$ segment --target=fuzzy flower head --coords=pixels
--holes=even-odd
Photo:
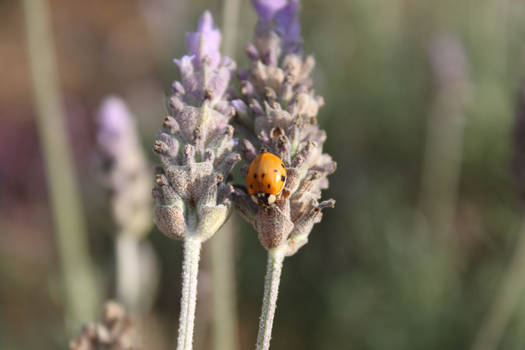
[[[287,176],[284,188],[273,205],[266,208],[252,202],[245,191],[237,190],[235,194],[236,205],[240,211],[255,227],[259,234],[260,241],[266,249],[282,248],[288,256],[293,254],[306,242],[313,225],[321,220],[323,208],[333,206],[335,202],[331,200],[320,202],[321,190],[328,188],[327,175],[335,171],[336,165],[328,154],[323,153],[322,147],[326,137],[325,132],[318,127],[317,120],[318,109],[323,105],[323,99],[313,91],[310,75],[314,66],[314,59],[310,56],[304,57],[299,51],[299,46],[290,46],[290,37],[296,43],[300,43],[299,24],[294,24],[298,17],[298,1],[277,1],[261,0],[253,2],[259,17],[254,40],[255,44],[248,47],[247,52],[252,61],[251,67],[240,74],[241,84],[240,97],[232,102],[237,112],[235,122],[246,137],[242,143],[245,160],[249,163],[262,151],[270,152],[278,156],[286,166]]]
[[[119,97],[111,96],[104,100],[99,111],[98,120],[97,141],[100,155],[102,159],[103,169],[102,169],[106,184],[110,192],[112,210],[119,232],[139,236],[144,235],[150,231],[152,214],[151,210],[152,202],[150,192],[150,169],[140,142],[134,118],[124,102]]]
[[[233,108],[228,100],[227,90],[234,65],[229,58],[221,56],[218,50],[220,42],[220,33],[215,27],[210,13],[205,12],[200,21],[197,32],[187,34],[187,44],[191,54],[174,61],[179,67],[181,80],[173,83],[173,94],[169,100],[170,115],[166,117],[154,145],[154,151],[159,155],[161,166],[157,171],[155,187],[153,193],[156,200],[155,221],[161,231],[172,238],[183,239],[189,234],[197,236],[204,241],[218,230],[228,217],[230,210],[229,196],[234,189],[226,182],[230,172],[241,156],[234,152],[233,128],[228,123],[233,114]]]

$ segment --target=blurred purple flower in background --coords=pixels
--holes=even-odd
[[[152,201],[150,191],[151,176],[149,166],[143,151],[134,119],[124,102],[118,97],[112,96],[105,99],[101,106],[98,118],[98,127],[97,140],[103,162],[103,170],[107,186],[111,192],[111,204],[118,231],[138,236],[142,236],[148,233],[151,226],[151,207]]]
[[[131,134],[134,133],[135,124],[126,105],[119,97],[112,96],[105,99],[101,106],[98,121],[98,126],[97,141],[107,155],[114,157],[121,153],[127,142],[131,138]]]

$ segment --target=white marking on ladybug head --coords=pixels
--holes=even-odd
[[[268,196],[267,200],[268,204],[273,204],[276,200],[276,196],[272,194]]]

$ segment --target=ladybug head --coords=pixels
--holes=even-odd
[[[275,202],[277,198],[277,196],[276,195],[267,193],[260,192],[258,193],[252,194],[251,197],[252,201],[257,204],[264,207],[271,207]]]

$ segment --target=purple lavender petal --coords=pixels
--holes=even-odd
[[[198,67],[201,61],[206,57],[209,58],[211,67],[215,68],[219,64],[220,58],[219,48],[221,40],[221,35],[219,30],[215,27],[211,13],[207,10],[200,19],[197,31],[193,32],[187,33],[186,38],[189,54],[196,56],[194,62]]]
[[[300,24],[298,15],[299,9],[299,4],[298,0],[290,0],[288,4],[275,14],[275,20],[276,23],[275,27],[275,31],[280,34],[284,41],[284,46],[286,51],[293,52],[297,51],[300,48],[301,40]]]
[[[255,60],[259,59],[259,54],[256,47],[252,44],[251,44],[246,48],[246,52],[249,58],[253,60]]]
[[[269,23],[273,19],[277,12],[287,5],[287,0],[252,0],[252,3],[261,21],[265,23]]]
[[[298,16],[299,8],[299,0],[253,0],[252,3],[259,17],[258,31],[262,32],[273,31],[279,35],[282,39],[282,46],[286,52],[293,53],[300,51],[302,39],[301,41],[300,25]],[[248,52],[252,57],[254,52]]]
[[[231,72],[228,68],[223,67],[219,67],[216,72],[216,74],[212,75],[207,82],[207,88],[213,90],[213,104],[217,103],[221,99],[223,99],[229,84]]]
[[[219,49],[221,37],[220,31],[215,26],[210,12],[206,11],[200,18],[199,24],[196,32],[188,33],[187,36],[188,54],[179,59],[174,59],[174,62],[178,65],[181,76],[179,87],[174,85],[175,92],[179,94],[184,102],[196,106],[200,106],[204,99],[210,99],[211,106],[215,106],[221,99],[225,99],[231,76],[232,69],[235,69],[235,62],[229,58],[221,56]]]
[[[203,95],[203,86],[202,77],[200,74],[196,74],[194,67],[195,57],[194,55],[187,55],[179,59],[172,60],[178,65],[181,75],[181,83],[184,89],[186,94],[195,100],[200,100]]]
[[[245,114],[248,113],[248,107],[245,102],[240,99],[234,99],[236,100],[232,100],[231,102],[237,113],[241,114]]]

